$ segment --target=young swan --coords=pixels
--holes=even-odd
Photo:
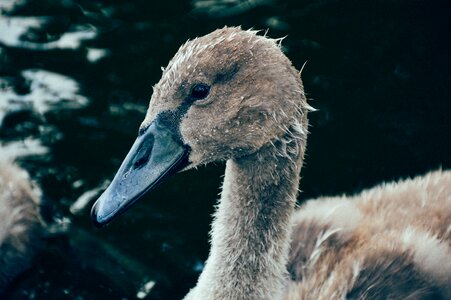
[[[8,285],[15,277],[28,268],[39,245],[43,229],[38,210],[38,205],[40,196],[36,189],[31,185],[28,174],[10,162],[1,159],[0,162],[0,298],[5,291]]]
[[[182,46],[164,71],[161,80],[155,87],[148,111],[139,131],[139,135],[112,182],[93,207],[92,219],[99,226],[106,224],[123,212],[170,174],[214,161],[227,161],[222,194],[212,227],[210,254],[196,287],[187,295],[185,299],[281,299],[286,297],[312,299],[299,283],[315,275],[302,271],[312,264],[310,259],[315,257],[315,262],[326,261],[318,250],[327,237],[336,236],[337,243],[346,244],[352,233],[324,236],[323,222],[312,231],[316,235],[310,239],[310,231],[296,227],[300,238],[306,231],[305,240],[293,245],[289,260],[290,237],[296,199],[307,136],[307,112],[310,108],[306,101],[299,73],[281,51],[277,41],[237,28],[224,28],[188,42]],[[357,281],[358,270],[350,264],[351,269],[345,268],[348,287],[326,299],[343,299]],[[322,270],[314,288],[333,287],[323,265],[315,264]],[[305,250],[309,265],[304,268],[299,250]],[[310,252],[301,245],[309,245],[313,242],[317,246]],[[364,283],[362,288],[349,295],[358,297],[360,290],[366,291]],[[341,227],[334,228],[328,225],[337,234]],[[291,274],[290,284],[287,264]],[[360,222],[356,216],[354,224]],[[330,259],[331,264],[339,263]]]

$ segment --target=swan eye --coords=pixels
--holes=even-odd
[[[207,97],[209,93],[210,89],[210,88],[208,85],[204,84],[195,84],[191,90],[191,95],[192,99],[197,100],[203,99]]]

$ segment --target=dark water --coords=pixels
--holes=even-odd
[[[245,28],[268,29],[271,37],[289,36],[284,40],[284,50],[298,68],[308,61],[303,73],[305,89],[318,111],[310,115],[311,130],[299,201],[325,194],[352,193],[382,181],[420,174],[432,169],[451,167],[450,109],[451,105],[450,6],[447,1],[422,0],[348,1],[329,0],[257,1],[148,1],[0,0],[0,140],[13,149],[45,154],[24,157],[20,161],[42,187],[44,192],[43,217],[58,232],[48,236],[33,266],[15,282],[7,299],[133,299],[137,296],[148,299],[179,299],[194,285],[208,252],[208,234],[210,218],[219,189],[223,164],[179,174],[169,180],[109,227],[97,231],[88,218],[90,205],[77,205],[85,199],[92,199],[113,175],[134,139],[152,92],[151,87],[161,76],[160,66],[164,66],[185,40],[202,35],[225,25],[241,25]]]

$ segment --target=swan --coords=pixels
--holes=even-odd
[[[40,192],[31,182],[27,173],[8,160],[2,158],[0,161],[0,296],[5,293],[8,286],[17,276],[28,268],[31,264],[34,256],[38,249],[43,231],[43,225],[40,218],[39,210]]]
[[[185,299],[430,299],[449,298],[450,266],[451,175],[449,171],[437,171],[415,179],[381,185],[353,197],[323,198],[309,201],[299,209],[295,209],[308,129],[307,113],[312,109],[306,100],[300,75],[280,49],[280,41],[261,36],[255,31],[232,27],[224,27],[202,37],[196,38],[183,44],[163,72],[162,77],[155,86],[148,110],[139,130],[138,136],[111,183],[92,207],[91,218],[97,226],[106,225],[128,209],[143,195],[173,173],[217,161],[227,161],[221,195],[212,224],[210,253],[196,286],[186,295]]]

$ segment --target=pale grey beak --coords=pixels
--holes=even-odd
[[[94,224],[99,227],[105,225],[124,212],[139,200],[143,195],[157,186],[162,180],[189,165],[188,157],[189,151],[189,147],[185,146],[173,129],[169,128],[164,121],[157,117],[155,121],[138,136],[111,183],[108,187],[95,203],[91,211],[91,217]]]

